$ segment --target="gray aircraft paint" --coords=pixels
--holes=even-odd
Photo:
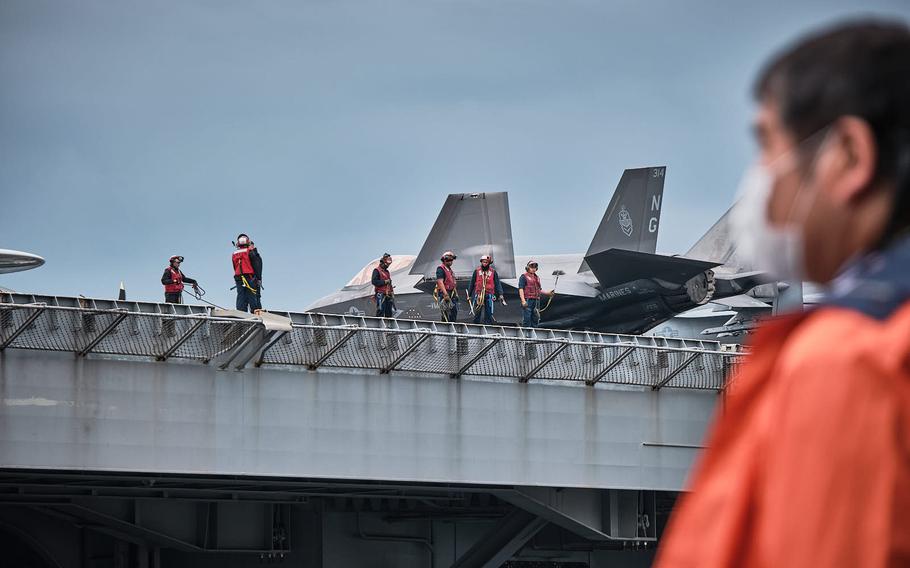
[[[410,272],[412,274],[434,279],[441,254],[448,250],[457,251],[457,257],[451,268],[457,277],[468,277],[478,265],[482,255],[492,255],[501,278],[516,278],[516,273],[508,198],[505,192],[490,193],[476,193],[454,194],[448,196]]]
[[[46,262],[42,257],[29,253],[5,249],[0,249],[0,274],[18,272],[33,269],[41,266]]]
[[[610,249],[619,249],[655,253],[659,227],[661,207],[666,171],[665,167],[650,167],[625,170],[585,255],[589,256]],[[583,262],[578,272],[589,270],[587,263]]]
[[[448,197],[413,267],[392,272],[396,302],[395,316],[411,319],[438,319],[441,315],[432,294],[435,284],[435,269],[443,252],[450,249],[460,256],[465,253],[452,243],[463,246],[471,263],[459,257],[456,274],[460,301],[459,321],[473,319],[466,303],[468,279],[485,247],[490,249],[490,235],[502,234],[506,244],[500,248],[500,257],[494,256],[494,265],[500,273],[508,306],[494,305],[494,318],[501,324],[516,325],[522,317],[516,278],[507,277],[514,266],[522,266],[532,258],[538,261],[542,287],[546,290],[556,287],[557,294],[541,315],[541,326],[623,333],[641,333],[709,299],[737,296],[761,282],[760,273],[742,274],[736,267],[716,269],[726,277],[716,280],[714,268],[722,263],[708,259],[654,254],[659,226],[666,167],[629,169],[624,172],[586,254],[511,256],[512,243],[507,196],[503,194],[455,194]],[[309,305],[308,310],[336,313],[375,314],[372,285],[363,281],[358,285],[350,285]],[[557,285],[553,273],[562,272]]]

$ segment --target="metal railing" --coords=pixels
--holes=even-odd
[[[370,369],[385,373],[395,371],[440,374],[455,378],[467,375],[509,378],[524,382],[538,380],[635,385],[658,389],[666,387],[719,390],[744,354],[728,351],[719,342],[643,336],[388,319],[357,316],[287,312],[270,312],[291,319],[292,331],[267,331],[260,320],[213,317],[208,309],[198,306],[0,293],[0,351],[9,348],[73,352],[80,356],[100,354],[153,358],[159,361],[174,358],[209,362],[216,359],[239,369],[248,364],[299,367],[315,370],[324,367]]]

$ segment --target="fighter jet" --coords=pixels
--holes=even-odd
[[[557,293],[552,302],[545,302],[541,311],[541,327],[623,333],[641,333],[681,313],[714,300],[741,295],[764,281],[760,273],[743,273],[736,267],[723,267],[723,262],[695,257],[656,254],[666,167],[650,167],[625,170],[585,254],[514,256],[508,197],[506,192],[453,194],[449,195],[417,257],[395,255],[391,273],[395,289],[396,317],[411,319],[440,319],[439,307],[432,294],[439,258],[444,251],[453,250],[458,256],[453,265],[461,301],[459,321],[473,320],[467,302],[469,281],[483,254],[491,254],[502,282],[507,306],[495,305],[494,317],[500,324],[513,325],[522,321],[516,267],[522,267],[532,258],[538,262],[542,288],[555,288]],[[308,311],[370,315],[375,314],[370,276],[378,258],[362,269],[344,288],[309,305]]]

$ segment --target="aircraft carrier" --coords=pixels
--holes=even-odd
[[[4,565],[59,568],[194,566],[242,567],[269,564],[299,567],[636,567],[649,565],[674,502],[699,451],[705,429],[726,383],[745,354],[713,341],[287,312],[254,316],[191,305],[0,293],[0,536]]]

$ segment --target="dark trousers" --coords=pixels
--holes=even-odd
[[[255,293],[246,287],[241,280],[235,280],[237,293],[236,308],[239,311],[246,311],[253,312],[258,309],[261,309],[261,287],[257,288]],[[252,287],[251,277],[247,277],[247,281]]]
[[[441,309],[442,312],[441,317],[441,322],[453,322],[457,321],[458,309],[458,297],[454,295],[454,291],[449,293],[451,301],[450,307],[446,310],[443,306]]]
[[[381,293],[374,294],[377,308],[376,313],[376,317],[383,317],[390,318],[393,316],[394,306],[394,301],[391,296]]]
[[[483,324],[490,325],[494,324],[493,314],[494,312],[494,295],[488,293],[485,297],[483,306],[475,311],[473,322],[475,324],[480,324],[483,317]],[[478,298],[476,293],[473,297],[473,301],[476,309]]]
[[[535,328],[538,327],[540,319],[540,315],[538,311],[539,305],[539,299],[526,299],[527,306],[523,310],[522,326]]]
[[[178,304],[182,304],[182,292],[165,292],[165,302],[168,303]]]

